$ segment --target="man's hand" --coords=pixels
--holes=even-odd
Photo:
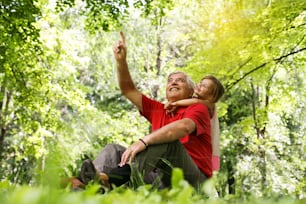
[[[129,146],[123,154],[121,158],[121,161],[119,165],[120,166],[122,167],[123,166],[127,163],[129,163],[129,162],[134,160],[135,156],[140,152],[141,152],[146,149],[146,146],[140,141],[136,141],[138,142],[133,143],[130,147]]]
[[[121,30],[120,34],[121,36],[121,40],[118,40],[115,44],[113,48],[113,50],[114,56],[116,60],[118,63],[123,62],[126,60],[127,50],[125,37],[123,32]]]

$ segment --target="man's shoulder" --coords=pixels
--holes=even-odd
[[[200,102],[193,104],[187,107],[188,108],[194,109],[195,108],[203,109],[207,109],[206,105]]]
[[[193,104],[187,107],[185,111],[190,112],[194,112],[206,114],[209,114],[209,110],[208,110],[207,106],[202,103],[197,103]]]
[[[164,104],[154,99],[150,98],[147,96],[143,94],[142,95],[142,103],[145,104],[151,104],[153,105],[154,103],[154,106],[159,106],[163,107],[164,105]]]

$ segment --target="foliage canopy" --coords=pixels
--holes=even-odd
[[[168,73],[175,70],[183,70],[197,82],[206,74],[216,75],[226,87],[226,96],[217,104],[221,128],[221,170],[214,175],[214,183],[220,197],[268,196],[283,195],[305,199],[306,185],[305,174],[306,159],[305,111],[306,97],[305,87],[306,15],[306,2],[302,0],[272,0],[268,1],[224,0],[130,0],[0,0],[0,166],[1,194],[10,183],[37,185],[47,183],[49,177],[69,176],[76,174],[83,157],[94,157],[106,143],[117,142],[126,145],[149,132],[149,124],[141,117],[132,104],[122,97],[116,81],[116,72],[111,48],[119,36],[118,31],[123,30],[127,35],[129,65],[132,76],[138,88],[152,98],[164,101],[165,90],[162,86]],[[27,192],[41,194],[43,190],[24,187],[11,191],[9,195]],[[161,195],[152,193],[152,199],[159,200]],[[189,189],[185,191],[187,199],[191,194]],[[175,189],[166,193],[175,195]],[[126,196],[132,196],[126,191]]]

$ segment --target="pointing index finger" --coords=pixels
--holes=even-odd
[[[121,30],[120,32],[120,36],[121,34],[122,41],[125,46],[126,43],[124,34]]]

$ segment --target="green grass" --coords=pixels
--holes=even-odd
[[[218,198],[213,190],[213,182],[207,182],[199,191],[195,191],[187,182],[182,179],[182,174],[180,170],[175,170],[173,176],[172,181],[173,189],[157,190],[150,185],[143,185],[135,189],[124,187],[115,188],[114,190],[105,192],[104,194],[98,193],[100,186],[96,184],[89,185],[85,190],[73,192],[68,188],[64,189],[58,188],[53,185],[30,186],[28,185],[15,185],[11,184],[7,181],[0,181],[0,203],[3,204],[71,204],[108,204],[112,203],[124,204],[128,203],[135,204],[161,204],[165,203],[182,204],[195,204],[199,203],[212,204],[275,204],[306,204],[306,199],[301,200],[291,197],[276,196],[272,198],[263,198],[251,196],[244,198],[240,198],[233,196],[228,196],[224,198]]]

